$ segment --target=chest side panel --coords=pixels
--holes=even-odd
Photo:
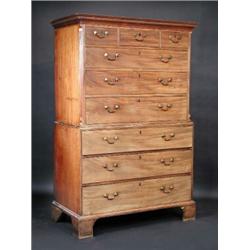
[[[80,110],[81,92],[80,77],[79,52],[80,48],[79,43],[79,25],[70,26],[61,28],[55,30],[55,94],[55,106],[56,120],[61,121],[65,123],[75,125],[80,123]]]
[[[79,128],[74,128],[66,126],[56,125],[54,131],[54,188],[56,201],[68,208],[76,213],[81,214],[81,207],[80,203],[81,195],[81,175],[80,166],[81,162],[80,153],[80,133]]]

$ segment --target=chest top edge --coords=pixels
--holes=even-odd
[[[81,14],[72,15],[53,20],[52,19],[51,24],[54,28],[58,28],[74,24],[98,24],[96,23],[110,25],[124,26],[124,27],[133,25],[138,27],[166,29],[176,29],[190,31],[190,32],[197,26],[197,22],[183,21],[174,21],[159,19],[150,19],[126,17],[104,16],[99,15]]]

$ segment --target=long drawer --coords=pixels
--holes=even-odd
[[[84,83],[86,87],[86,95],[114,95],[121,94],[119,95],[150,94],[160,94],[187,93],[188,85],[188,73],[159,72],[131,71],[103,71],[87,70],[84,75]]]
[[[181,120],[187,120],[187,100],[186,96],[181,96],[179,97],[117,97],[109,98],[86,98],[86,119],[88,124],[106,123],[135,122],[162,121],[168,121],[172,120],[176,121]]]
[[[186,150],[172,150],[155,152],[136,154],[114,155],[109,156],[89,157],[82,159],[82,184],[110,181],[129,179],[136,178],[140,178],[152,176],[156,176],[172,174],[187,173],[191,172],[192,164],[192,149]]]
[[[189,126],[172,126],[164,127],[142,128],[141,129],[137,128],[117,129],[107,130],[98,130],[82,131],[82,154],[85,155],[102,154],[106,153],[125,152],[139,151],[150,150],[162,149],[181,148],[188,148],[192,147],[192,133],[193,129],[191,125]]]
[[[140,49],[104,48],[86,48],[85,58],[85,68],[104,68],[111,69],[120,68],[127,69],[135,68],[152,69],[161,70],[184,71],[188,71],[188,55],[187,51],[181,51],[158,49]]]
[[[185,201],[191,199],[191,176],[177,176],[179,177],[174,177],[154,179],[149,180],[133,181],[113,184],[105,185],[82,187],[83,215],[89,215],[103,213],[107,213],[132,209],[150,207],[158,205],[162,205],[173,202]]]

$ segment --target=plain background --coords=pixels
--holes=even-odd
[[[165,243],[169,249],[206,249],[210,250],[217,249],[217,201],[210,198],[217,198],[217,143],[218,139],[217,112],[217,63],[218,51],[217,47],[218,39],[217,34],[218,30],[217,3],[213,2],[85,2],[33,2],[32,7],[32,175],[33,203],[33,248],[38,249],[57,249],[59,242],[73,229],[69,226],[51,224],[48,219],[49,215],[49,203],[52,198],[53,184],[53,139],[54,103],[53,72],[53,29],[49,23],[53,19],[78,12],[99,14],[148,18],[159,18],[163,19],[197,21],[199,25],[193,32],[192,41],[191,106],[192,118],[195,124],[195,159],[194,163],[195,171],[194,196],[198,204],[198,219],[195,223],[185,226],[170,215],[163,219],[161,212],[140,214],[109,219],[108,223],[102,222],[97,222],[96,231],[99,236],[90,242],[95,249],[133,249],[133,237],[140,236],[145,243],[141,245],[141,249],[162,249]],[[67,241],[61,241],[61,247],[68,249],[73,245],[71,239]],[[157,241],[150,244],[144,241],[153,235]],[[88,241],[75,244],[75,249],[88,245]],[[181,234],[181,241],[176,237]],[[164,237],[167,232],[168,237]],[[112,238],[116,236],[116,241]],[[204,244],[208,239],[208,243]]]
[[[217,186],[218,170],[217,166],[218,158],[218,127],[217,123],[218,109],[218,93],[217,89],[218,67],[217,61],[218,55],[218,29],[217,2],[101,2],[33,2],[32,7],[32,186],[35,193],[53,193],[53,138],[54,104],[53,61],[53,29],[50,23],[51,20],[78,12],[108,15],[126,16],[148,18],[158,18],[176,20],[198,21],[198,27],[193,31],[192,40],[191,81],[191,115],[195,125],[195,142],[194,147],[195,151],[194,166],[194,192],[195,196],[217,196]]]

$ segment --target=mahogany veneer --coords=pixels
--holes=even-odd
[[[190,119],[189,104],[190,46],[192,29],[197,25],[192,22],[184,22],[77,14],[52,21],[55,31],[55,99],[56,117],[54,134],[55,160],[55,176],[54,180],[55,200],[52,204],[52,217],[56,222],[63,212],[71,216],[73,226],[78,238],[93,237],[93,225],[98,218],[172,207],[180,207],[183,211],[183,221],[195,219],[195,203],[192,198],[193,180],[193,124]]]

